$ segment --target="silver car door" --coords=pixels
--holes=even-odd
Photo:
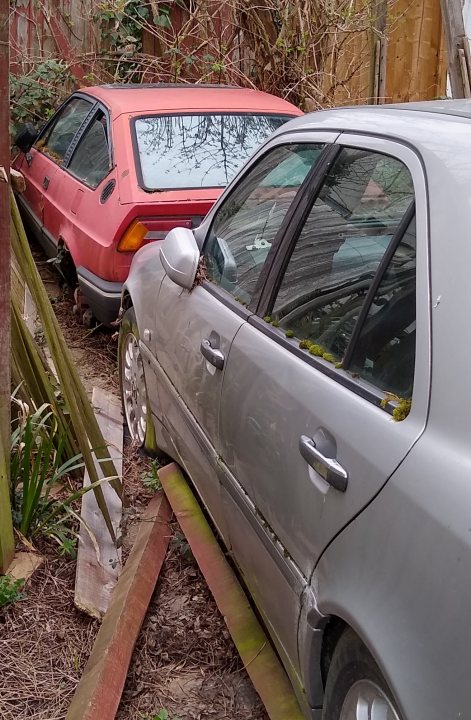
[[[251,313],[250,306],[254,299],[261,272],[270,249],[278,234],[283,231],[283,223],[300,187],[322,153],[325,143],[311,143],[307,145],[301,143],[280,145],[264,154],[247,171],[244,182],[234,188],[214,213],[204,248],[197,286],[189,292],[180,288],[167,277],[163,281],[159,294],[154,342],[161,408],[160,415],[174,441],[176,454],[191,476],[221,533],[225,536],[217,475],[218,463],[217,444],[220,394],[227,360],[233,339]]]
[[[221,404],[220,434],[230,542],[259,606],[268,619],[280,650],[297,671],[297,632],[302,595],[320,555],[332,539],[375,497],[424,429],[427,409],[430,363],[428,301],[426,186],[421,163],[413,151],[401,144],[378,139],[342,135],[342,147],[306,217],[302,218],[284,257],[279,258],[261,296],[260,317],[252,316],[235,337],[227,364]],[[407,416],[403,421],[394,422],[392,413],[397,404],[396,417]],[[394,307],[394,319],[381,320]],[[417,258],[417,319],[415,293]]]

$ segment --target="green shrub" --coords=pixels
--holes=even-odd
[[[14,137],[22,125],[27,122],[32,122],[36,125],[41,125],[53,114],[62,100],[72,91],[74,83],[73,78],[66,63],[62,60],[48,59],[38,64],[26,75],[10,75],[11,132]]]
[[[158,491],[162,490],[162,486],[160,481],[158,472],[159,465],[156,461],[153,461],[148,471],[142,475],[142,482],[145,487],[150,490],[154,491]]]

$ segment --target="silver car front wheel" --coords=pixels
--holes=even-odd
[[[397,704],[379,667],[372,655],[353,630],[346,627],[337,642],[330,661],[325,689],[322,720],[401,720]]]
[[[143,363],[139,345],[139,336],[133,308],[130,308],[125,314],[120,328],[119,349],[119,371],[124,413],[126,421],[132,440],[143,446],[146,438],[147,422],[147,395]]]
[[[339,720],[399,720],[399,717],[386,695],[378,685],[369,680],[360,680],[353,685],[348,691],[342,706]]]

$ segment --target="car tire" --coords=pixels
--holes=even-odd
[[[125,312],[121,320],[119,333],[118,348],[118,365],[120,386],[123,408],[123,413],[132,441],[137,445],[152,454],[158,453],[148,400],[144,370],[144,366],[139,346],[139,332],[134,309],[131,305]]]
[[[402,720],[387,684],[378,666],[370,653],[353,630],[347,629],[342,635],[335,648],[329,668],[326,682],[322,720],[359,720],[367,717],[371,720]]]

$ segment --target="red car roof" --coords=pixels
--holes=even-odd
[[[102,101],[111,111],[115,118],[123,113],[141,114],[146,112],[161,113],[172,111],[186,112],[193,111],[269,113],[291,115],[303,115],[302,111],[290,103],[278,97],[256,90],[229,86],[181,85],[157,85],[106,85],[83,88],[82,92],[92,95]]]

